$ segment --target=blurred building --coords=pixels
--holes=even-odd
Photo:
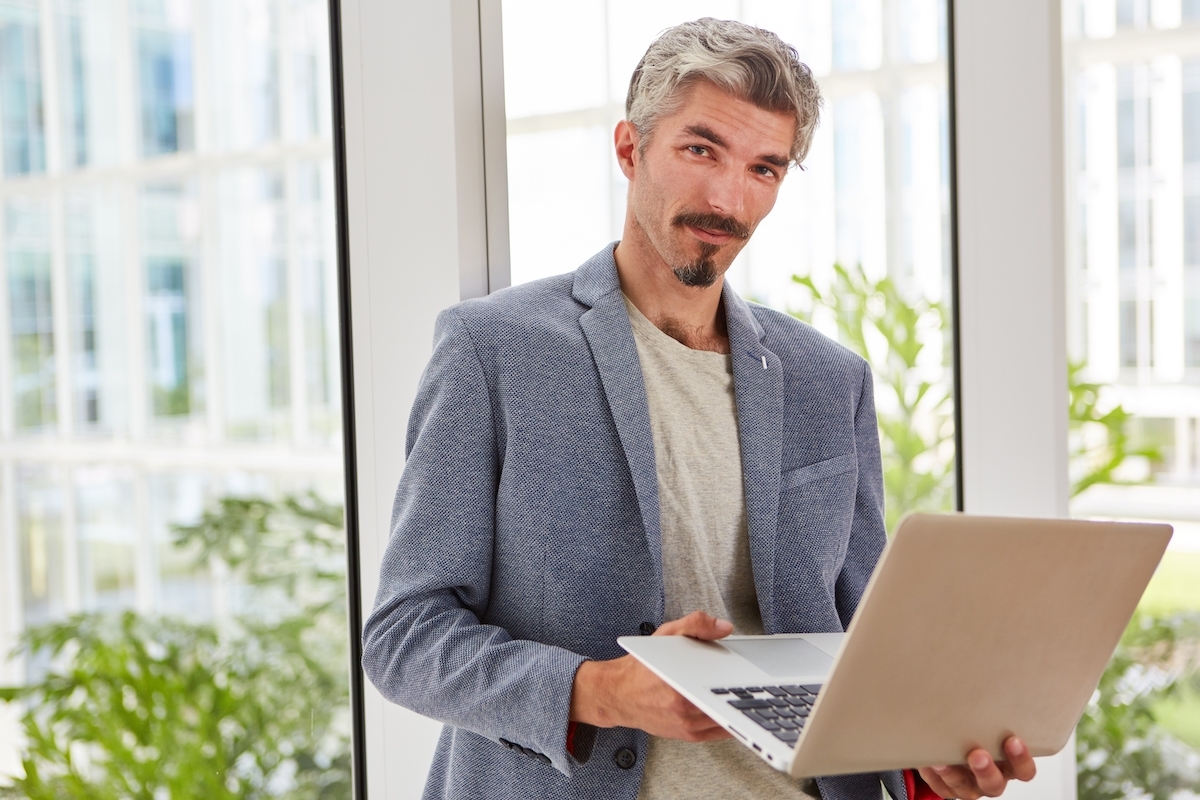
[[[219,566],[197,571],[172,542],[171,524],[191,523],[216,496],[316,490],[328,497],[342,496],[341,426],[327,7],[321,0],[0,0],[0,623],[0,654],[7,655],[25,628],[79,611],[122,608],[205,617],[238,609]],[[0,656],[0,684],[23,680],[28,663]]]
[[[1108,399],[1134,413],[1134,446],[1157,448],[1162,460],[1138,464],[1124,478],[1153,480],[1146,486],[1097,486],[1075,503],[1078,513],[1176,520],[1177,545],[1200,551],[1200,330],[1200,3],[1195,0],[1074,0],[1064,4],[1064,57],[1069,338],[1072,359],[1086,362],[1087,379],[1112,386]]]

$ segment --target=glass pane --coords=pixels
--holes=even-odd
[[[29,794],[36,774],[52,796],[257,797],[348,798],[351,724],[343,514],[342,418],[327,3],[320,0],[0,0],[0,142],[5,156],[0,201],[0,688],[14,688],[18,699],[0,703],[0,793]],[[68,696],[52,694],[54,681],[73,674],[95,675]],[[55,725],[74,725],[69,755],[48,732]],[[146,774],[143,762],[152,751],[156,769]]]
[[[1071,514],[1082,518],[1167,521],[1176,527],[1172,543],[1139,608],[1139,612],[1078,729],[1078,789],[1080,799],[1167,794],[1200,786],[1200,659],[1200,464],[1200,132],[1200,65],[1195,56],[1200,39],[1195,2],[1070,0],[1064,4],[1064,85],[1066,89],[1068,352],[1070,367]]]
[[[15,176],[44,171],[46,154],[40,57],[38,2],[34,0],[6,0],[0,3],[0,139],[3,143],[3,172],[5,176]]]
[[[948,128],[944,4],[936,0],[765,0],[637,3],[630,0],[603,0],[566,4],[543,0],[505,0],[503,7],[512,283],[568,272],[623,232],[627,185],[613,155],[612,132],[623,111],[630,75],[653,38],[666,27],[703,16],[740,20],[772,30],[794,46],[816,75],[825,99],[822,121],[802,171],[793,169],[782,186],[775,206],[727,275],[741,295],[810,321],[826,334],[860,350],[874,366],[886,474],[889,530],[908,509],[947,510],[954,506],[953,392],[951,371]],[[891,325],[912,348],[889,348],[884,330]],[[794,279],[812,280],[813,292]]]
[[[6,227],[5,258],[7,265],[11,328],[12,390],[14,424],[17,429],[28,431],[53,430],[57,419],[55,340],[51,278],[49,206],[40,199],[14,197],[5,204]]]

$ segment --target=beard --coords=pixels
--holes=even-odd
[[[720,277],[712,257],[717,251],[718,246],[705,242],[701,246],[701,251],[697,258],[686,264],[675,266],[673,272],[677,279],[686,286],[703,288],[711,286]]]
[[[714,258],[720,247],[707,242],[700,242],[700,253],[691,261],[674,267],[673,272],[677,279],[686,286],[702,288],[713,285],[723,271],[718,271]],[[674,227],[696,227],[730,234],[737,240],[745,241],[751,234],[749,227],[734,218],[713,214],[686,211],[677,215],[672,221]]]

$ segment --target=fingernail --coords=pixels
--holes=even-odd
[[[937,765],[930,767],[933,771],[939,774],[944,774],[948,769],[946,765]]]
[[[989,766],[990,760],[989,756],[985,753],[981,752],[976,752],[971,755],[969,759],[969,763],[973,770],[978,770],[985,769]]]
[[[732,631],[733,627],[732,623],[726,620],[722,620],[718,619],[716,622],[716,627],[718,631],[723,631],[727,632]]]
[[[1007,751],[1011,756],[1018,757],[1026,753],[1026,748],[1020,739],[1013,737],[1007,742]]]

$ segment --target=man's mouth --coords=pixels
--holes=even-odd
[[[726,232],[711,230],[706,228],[695,226],[687,226],[694,236],[708,243],[718,245],[722,245],[728,242],[734,238],[732,234]]]

